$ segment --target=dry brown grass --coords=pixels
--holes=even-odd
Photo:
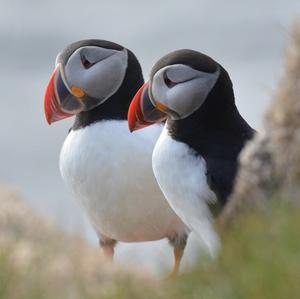
[[[15,191],[8,187],[0,186],[0,196],[1,200],[0,211],[0,274],[0,298],[81,298],[112,294],[124,284],[129,286],[138,282],[144,286],[144,280],[140,274],[131,272],[112,266],[110,262],[105,260],[98,249],[90,246],[78,237],[68,236],[55,226],[38,215],[23,202]]]
[[[221,298],[226,299],[264,299],[299,298],[300,287],[299,282],[300,238],[299,240],[300,209],[287,204],[272,205],[267,214],[259,211],[238,217],[236,224],[222,234],[223,244],[221,253],[218,260],[212,261],[201,259],[186,273],[179,276],[177,280],[168,280],[154,281],[150,279],[138,277],[136,273],[128,273],[121,269],[114,268],[101,258],[97,250],[88,246],[82,240],[65,235],[53,225],[44,220],[25,205],[11,189],[0,187],[1,204],[0,209],[0,227],[1,231],[0,252],[0,299],[51,299],[55,298],[72,299],[80,298],[85,299],[193,299],[198,298],[217,299]]]
[[[242,153],[241,158],[241,167],[236,182],[235,189],[228,205],[224,212],[222,220],[230,221],[241,208],[245,207],[265,205],[270,197],[275,194],[290,199],[299,199],[300,191],[299,185],[300,171],[300,25],[295,25],[292,34],[291,42],[287,52],[286,66],[283,76],[278,85],[276,93],[266,113],[263,127],[259,134],[248,145]]]

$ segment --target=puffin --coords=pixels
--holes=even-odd
[[[241,151],[247,141],[252,138],[255,132],[240,114],[236,106],[232,82],[228,73],[221,65],[210,57],[200,52],[188,49],[182,49],[170,53],[161,58],[153,67],[150,73],[150,79],[138,91],[132,101],[128,113],[128,125],[131,132],[159,123],[166,120],[163,130],[153,150],[152,161],[153,172],[160,187],[166,199],[174,211],[187,226],[207,247],[210,253],[215,257],[219,251],[220,245],[219,238],[214,226],[214,216],[218,215],[226,203],[233,188],[238,166],[238,158]]]
[[[69,45],[57,56],[54,71],[50,78],[45,92],[44,103],[45,117],[49,124],[75,115],[75,120],[65,140],[61,150],[59,165],[62,178],[65,184],[87,215],[98,236],[100,245],[104,253],[109,259],[113,259],[115,246],[118,241],[129,242],[137,242],[152,241],[167,238],[173,247],[175,260],[173,273],[177,273],[189,230],[169,205],[161,191],[152,172],[151,159],[154,147],[163,127],[158,124],[135,135],[130,134],[127,123],[127,113],[132,97],[144,82],[141,67],[135,55],[128,49],[118,44],[103,40],[92,39],[75,42]]]

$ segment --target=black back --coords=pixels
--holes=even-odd
[[[72,129],[76,130],[87,126],[98,121],[105,120],[126,120],[128,110],[131,100],[137,91],[144,82],[141,67],[135,55],[131,51],[127,49],[128,53],[128,67],[122,84],[115,94],[113,95],[102,104],[89,111],[83,111],[76,116]],[[65,65],[70,57],[78,48],[86,46],[99,46],[99,47],[117,50],[121,51],[124,47],[115,43],[103,40],[91,39],[76,42],[68,46],[58,57],[57,61]]]
[[[167,124],[169,133],[175,140],[183,142],[190,146],[194,150],[196,155],[200,155],[205,159],[207,168],[207,177],[209,186],[216,194],[219,202],[224,206],[232,189],[237,170],[238,162],[238,157],[247,140],[251,139],[255,132],[240,115],[235,104],[234,95],[231,81],[228,74],[224,68],[219,65],[221,71],[220,76],[212,90],[201,107],[187,118],[180,120],[174,120],[168,119]],[[214,71],[215,69],[211,64],[208,68]],[[202,64],[200,69],[203,70]]]

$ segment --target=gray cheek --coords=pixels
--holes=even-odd
[[[204,79],[195,79],[190,81],[180,84],[169,90],[167,96],[169,104],[169,108],[177,112],[180,116],[181,119],[191,114],[195,111],[202,105],[210,91],[212,86],[208,86]]]
[[[102,98],[106,99],[116,92],[120,87],[124,79],[126,73],[127,67],[127,61],[125,63],[120,56],[114,55],[107,59],[97,64],[87,72],[85,72],[81,83],[85,91],[91,96],[97,98]]]
[[[210,86],[208,86],[206,80],[202,78],[197,78],[187,82],[181,83],[169,89],[165,84],[162,76],[157,76],[154,81],[152,85],[152,96],[154,100],[162,103],[178,114],[180,116],[168,115],[173,119],[180,119],[185,117],[192,113],[200,107],[203,103],[210,90]]]
[[[64,76],[69,86],[76,86],[81,87],[81,79],[84,72],[84,69],[82,65],[81,60],[79,55],[74,55],[74,56],[70,58],[64,69],[65,76]]]
[[[127,68],[127,51],[121,51],[97,63],[91,68],[86,70],[82,65],[79,55],[72,57],[65,68],[65,76],[68,83],[69,87],[76,86],[82,88],[89,96],[100,99],[100,98],[105,100],[115,93],[119,88],[124,80]]]
[[[177,118],[172,116],[173,119],[182,119],[187,117],[200,108],[206,99],[208,95],[213,88],[220,74],[220,70],[218,70],[213,74],[207,74],[198,78],[179,84],[168,91],[167,97],[169,103],[169,108],[177,112],[181,116]]]
[[[153,82],[151,82],[152,89],[151,90],[151,99],[155,101],[158,101],[163,104],[168,105],[168,93],[169,89],[164,82],[163,76],[161,72],[158,76],[157,74],[153,79]]]
[[[169,115],[173,120],[182,119],[188,116],[197,110],[202,105],[218,79],[220,72],[220,68],[213,74],[194,70],[186,66],[180,65],[172,65],[157,72],[153,79],[151,93],[153,101],[158,101],[167,106],[171,111],[177,112]],[[167,71],[169,76],[176,82],[179,82],[174,86],[169,88],[165,83],[163,77],[163,71]]]

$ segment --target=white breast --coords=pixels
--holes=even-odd
[[[133,134],[129,133],[127,121],[101,121],[84,128],[70,132],[62,148],[60,158],[60,168],[62,176],[66,184],[71,190],[76,198],[85,209],[98,234],[104,236],[121,241],[131,242],[155,240],[163,238],[178,232],[182,233],[186,228],[169,206],[157,184],[152,171],[151,162],[152,152],[156,141],[161,131],[161,126],[154,126]]]
[[[214,255],[218,247],[218,237],[213,228],[211,214],[209,210],[208,203],[216,201],[216,197],[207,184],[206,171],[206,164],[203,158],[195,155],[194,151],[185,144],[172,139],[168,134],[167,129],[164,129],[156,145],[153,153],[152,162],[153,170],[158,183],[170,205],[177,214],[188,227],[192,231],[204,242],[212,255]]]

